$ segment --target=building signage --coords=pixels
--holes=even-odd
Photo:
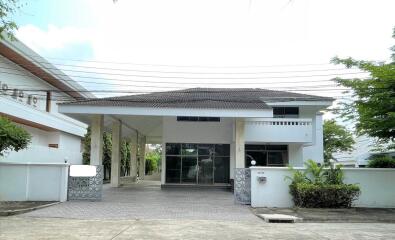
[[[25,103],[34,107],[37,107],[38,103],[38,97],[32,94],[26,94],[23,90],[16,88],[11,88],[5,83],[1,81],[0,82],[0,94],[2,95],[6,95],[10,96],[16,100]]]

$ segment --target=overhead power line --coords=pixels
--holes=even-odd
[[[152,70],[146,70],[131,68],[125,68],[103,67],[94,66],[80,65],[67,64],[57,63],[50,63],[57,66],[78,68],[87,69],[109,70],[113,71],[132,72],[152,73],[171,74],[187,74],[196,75],[194,74],[201,75],[248,75],[271,74],[295,73],[302,72],[319,72],[343,70],[351,70],[348,68],[341,68],[319,69],[304,70],[276,71],[269,71],[247,72],[206,72],[198,71],[200,72],[182,71],[174,71]],[[74,71],[78,70],[67,69],[55,68],[45,67],[46,69],[51,70]],[[43,64],[49,65],[47,64],[49,63],[41,61],[34,60],[31,62]],[[26,64],[23,66],[34,66],[33,64],[27,65]],[[11,58],[10,60],[15,60]],[[17,64],[21,66],[21,64]]]
[[[314,66],[333,65],[330,63],[315,63],[295,64],[289,64],[267,65],[248,65],[242,66],[238,65],[234,66],[230,65],[223,66],[219,66],[205,65],[207,66],[199,65],[183,65],[159,64],[143,63],[127,62],[105,61],[93,60],[73,59],[59,58],[44,56],[46,57],[41,57],[36,55],[28,55],[33,58],[36,59],[39,57],[41,58],[59,60],[63,61],[78,62],[84,62],[97,63],[108,64],[125,65],[148,66],[164,67],[183,68],[214,68],[218,69],[233,68],[265,68],[282,67],[305,66]]]

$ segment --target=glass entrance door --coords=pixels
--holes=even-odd
[[[214,173],[214,162],[212,157],[210,156],[199,156],[198,161],[198,184],[213,184],[213,183],[214,177],[213,179]]]

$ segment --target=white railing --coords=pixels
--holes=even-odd
[[[292,143],[309,143],[313,141],[313,126],[312,119],[290,118],[253,118],[245,120],[245,141],[254,142],[275,142],[280,143],[285,142]]]

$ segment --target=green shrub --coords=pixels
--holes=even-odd
[[[305,164],[306,166],[306,171],[300,171],[292,169],[293,173],[292,177],[286,177],[292,181],[290,185],[290,194],[292,195],[295,206],[299,207],[316,208],[346,208],[351,207],[353,201],[357,199],[360,194],[360,190],[358,186],[354,184],[344,184],[343,181],[344,175],[341,166],[326,168],[309,159]]]
[[[18,151],[27,148],[28,145],[31,141],[31,135],[24,129],[18,126],[12,122],[8,119],[0,116],[0,156],[3,156],[6,151]]]
[[[360,194],[360,190],[358,186],[353,184],[328,184],[320,185],[309,183],[300,183],[296,184],[291,184],[290,189],[291,194],[294,202],[297,207],[316,208],[347,208],[351,207],[353,201],[357,199]]]
[[[374,156],[368,163],[368,167],[373,168],[395,168],[395,159],[391,158],[390,156],[380,155],[378,156]]]

